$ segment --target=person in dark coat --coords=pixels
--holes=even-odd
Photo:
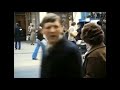
[[[104,33],[104,42],[106,46],[106,20],[104,21],[103,19],[102,28],[102,29]]]
[[[81,22],[77,23],[78,27],[77,31],[78,33],[76,37],[76,41],[81,40],[80,36],[81,32],[81,27],[80,23]]]
[[[101,20],[96,23],[99,25],[100,25],[104,33],[104,42],[106,46],[106,22],[107,21]]]
[[[43,61],[42,59],[41,70],[41,78],[81,78],[81,66],[82,62],[80,53],[76,45],[73,43],[69,41],[64,37],[63,36],[63,29],[61,20],[59,16],[55,14],[51,13],[48,13],[43,19],[42,23],[41,24],[43,29],[43,33],[44,33],[47,40],[47,49],[46,47],[47,51],[46,56]]]
[[[18,23],[16,23],[15,32],[14,36],[15,40],[15,49],[19,49],[20,51],[21,47],[21,30],[22,30]]]
[[[83,39],[89,46],[89,48],[85,55],[85,60],[83,64],[83,78],[106,78],[106,47],[103,41],[104,39],[104,34],[102,28],[98,25],[94,23],[88,23],[87,25],[86,23],[82,29],[81,34],[81,39]]]

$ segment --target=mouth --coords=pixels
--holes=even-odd
[[[56,38],[58,36],[54,35],[50,35],[50,38]]]
[[[53,44],[54,43],[58,40],[58,36],[56,35],[49,35],[48,40],[48,42]]]

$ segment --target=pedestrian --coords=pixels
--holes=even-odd
[[[45,55],[44,56],[45,52],[45,46],[43,42],[42,41],[44,38],[42,33],[42,29],[40,25],[39,26],[37,34],[37,44],[34,51],[32,55],[32,59],[35,60],[37,60],[36,56],[37,57],[40,46],[41,46],[42,50],[42,59]]]
[[[104,33],[104,42],[106,46],[106,20],[103,20],[102,27],[102,29]]]
[[[76,37],[75,36],[76,41],[81,40],[80,36],[81,32],[81,26],[79,21],[77,24],[78,28],[77,31],[78,33]]]
[[[81,32],[81,39],[85,41],[87,44],[88,45],[87,48],[88,52],[87,50],[85,57],[85,60],[83,64],[83,78],[105,78],[106,76],[106,47],[103,41],[104,39],[104,33],[99,25],[98,25],[94,23],[88,23],[84,25]]]
[[[99,25],[100,25],[104,33],[104,42],[106,46],[106,20],[101,20],[96,23]]]
[[[41,71],[41,78],[81,78],[81,62],[82,64],[81,56],[78,49],[76,45],[66,39],[62,33],[63,33],[63,28],[61,20],[61,18],[57,15],[53,13],[48,13],[43,19],[41,25],[43,30],[43,34],[44,34],[47,40],[47,50],[46,55],[43,61],[42,60]]]
[[[74,26],[77,24],[74,22],[72,22],[70,28],[69,26],[69,31],[68,40],[74,43],[75,45],[76,43],[75,37],[77,36],[77,31],[76,31]]]
[[[20,51],[21,47],[21,31],[22,29],[19,24],[20,23],[16,23],[15,32],[15,36],[14,34],[15,38],[15,49],[19,49]]]
[[[34,25],[31,25],[30,32],[31,30],[31,37],[30,35],[31,45],[34,45],[36,38],[36,34]]]
[[[27,40],[30,40],[31,30],[31,25],[28,26],[28,31]]]

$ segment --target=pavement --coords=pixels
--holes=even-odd
[[[39,59],[37,60],[32,60],[32,54],[36,46],[36,43],[35,45],[31,45],[30,42],[26,41],[22,42],[21,43],[21,50],[15,50],[14,48],[14,78],[40,78],[40,74],[41,70],[40,66],[41,64],[41,60],[42,52],[41,47],[40,47],[37,58]],[[83,56],[85,55],[82,55],[82,59],[84,62]]]
[[[21,42],[21,50],[15,50],[14,48],[14,78],[39,78],[40,76],[40,71],[41,57],[42,52],[41,51],[41,47],[40,49],[38,53],[39,53],[37,58],[39,59],[37,60],[32,60],[32,54],[35,48],[36,44],[34,45],[30,45],[30,42],[24,41],[25,42]]]

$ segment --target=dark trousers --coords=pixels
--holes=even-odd
[[[21,41],[19,40],[15,40],[15,48],[17,49],[21,49]]]

